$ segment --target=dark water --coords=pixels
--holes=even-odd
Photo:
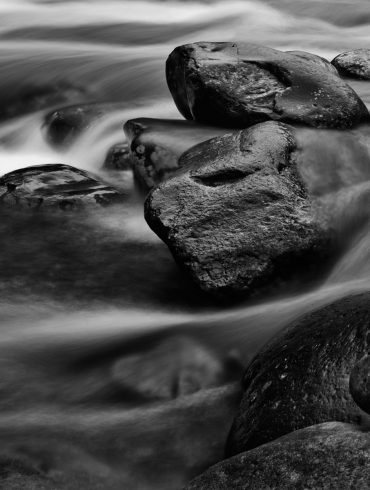
[[[128,195],[125,206],[82,216],[44,217],[1,216],[0,282],[1,300],[0,360],[2,376],[0,380],[0,459],[18,457],[32,469],[35,486],[22,487],[16,478],[8,488],[29,488],[176,489],[209,465],[222,458],[223,445],[236,403],[237,390],[232,384],[166,403],[136,403],[112,384],[112,366],[119,358],[139,352],[152,340],[180,334],[193,337],[212,349],[219,359],[233,353],[244,363],[276,332],[297,316],[351,293],[370,289],[370,233],[367,226],[370,197],[370,129],[364,128],[348,133],[302,131],[298,137],[304,150],[302,169],[311,192],[320,197],[329,216],[343,232],[343,250],[330,271],[323,273],[314,286],[302,284],[293,292],[280,292],[280,296],[228,307],[216,305],[197,291],[177,267],[164,244],[148,228],[143,217],[143,196],[134,188],[131,174],[104,173],[101,166],[109,146],[124,139],[122,123],[133,117],[180,118],[165,85],[164,64],[168,54],[176,45],[201,40],[240,40],[260,43],[284,50],[307,50],[331,59],[343,50],[370,45],[370,4],[366,1],[307,1],[289,0],[198,2],[98,1],[52,1],[0,0],[0,55],[1,71],[0,88],[0,163],[1,173],[33,164],[63,162],[91,171],[121,187]],[[54,108],[77,103],[114,102],[120,105],[82,134],[64,152],[53,149],[45,140],[44,115]],[[354,82],[354,87],[370,107],[370,83]]]

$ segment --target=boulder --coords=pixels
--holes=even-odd
[[[120,202],[124,196],[111,187],[99,181],[88,173],[68,165],[60,164],[48,164],[37,166],[32,166],[17,170],[4,175],[0,179],[0,206],[33,209],[56,208],[64,211],[93,206],[104,206]]]
[[[122,170],[124,171],[132,169],[132,160],[128,144],[126,143],[119,143],[112,146],[108,152],[103,167],[109,170]]]
[[[206,292],[225,297],[245,296],[315,269],[314,264],[322,264],[324,258],[331,250],[331,231],[326,224],[318,220],[304,185],[298,174],[294,155],[295,141],[293,129],[281,123],[267,122],[239,132],[210,140],[192,148],[180,158],[181,169],[170,179],[161,184],[148,195],[145,205],[145,216],[149,225],[169,247],[177,262],[188,271],[195,282]]]
[[[338,73],[328,61],[312,54],[298,51],[284,52],[253,44],[228,42],[222,43],[201,42],[177,47],[168,57],[166,68],[168,85],[178,109],[186,119],[192,119],[203,123],[233,127],[245,127],[268,120],[282,121],[318,127],[345,128],[358,124],[369,116],[365,105],[354,91],[339,77]]]
[[[338,489],[345,490],[370,488],[370,439],[369,434],[352,425],[334,422],[311,426],[291,433],[276,440],[218,463],[190,483],[185,489],[190,490],[249,490],[274,489],[278,490],[295,489],[315,490],[320,489]]]
[[[349,389],[352,396],[357,405],[364,411],[370,414],[370,356],[368,355],[362,358],[361,360],[356,363],[352,370],[350,377]]]
[[[126,122],[124,129],[127,138],[131,149],[135,175],[140,183],[146,188],[149,189],[161,182],[165,180],[179,168],[179,158],[186,150],[199,143],[220,135],[230,132],[230,130],[220,128],[204,126],[191,121],[175,120],[165,120],[145,118],[138,118]]]
[[[360,423],[366,416],[353,401],[349,388],[349,378],[354,365],[368,352],[370,345],[369,327],[370,321],[369,292],[345,298],[300,318],[275,338],[255,357],[247,368],[243,379],[244,395],[228,439],[227,454],[231,455],[251,449],[298,429],[325,422],[334,421]]]
[[[345,77],[367,80],[370,80],[370,49],[359,49],[346,52],[340,54],[332,60],[332,63],[341,75]]]
[[[115,362],[112,368],[112,378],[120,386],[146,399],[171,399],[191,394],[203,389],[215,387],[228,381],[231,373],[228,364],[214,353],[191,338],[182,336],[174,336],[166,339],[144,352],[123,357]]]

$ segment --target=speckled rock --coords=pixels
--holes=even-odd
[[[332,63],[341,75],[345,77],[361,79],[366,80],[370,80],[370,49],[358,49],[356,50],[349,51],[340,54],[332,60]]]
[[[181,170],[150,193],[145,203],[145,216],[149,225],[169,247],[177,262],[188,271],[195,282],[206,292],[225,297],[244,296],[306,271],[316,263],[320,263],[330,249],[330,231],[317,220],[309,197],[298,175],[294,156],[295,138],[291,128],[280,123],[268,122],[234,134],[216,138],[196,146],[184,154],[180,160]]]
[[[357,362],[352,370],[350,377],[350,385],[349,383],[350,392],[354,400],[361,409],[370,414],[370,356],[367,355]]]
[[[179,158],[186,150],[199,143],[220,135],[230,132],[230,130],[220,128],[204,126],[189,121],[179,120],[165,120],[145,118],[140,118],[127,121],[123,128],[130,145],[135,175],[138,180],[145,188],[149,189],[161,182],[165,180],[179,168]]]
[[[187,486],[185,490],[284,490],[288,489],[315,490],[320,489],[335,490],[339,489],[343,490],[366,489],[370,488],[370,440],[369,433],[361,431],[357,426],[335,422],[311,426],[291,433],[274,441],[226,460],[212,467],[194,480]]]
[[[283,52],[262,46],[244,43],[216,43],[205,42],[184,45],[176,48],[169,56],[166,67],[168,85],[177,106],[185,118],[211,124],[235,127],[244,127],[270,119],[292,123],[298,123],[316,127],[347,128],[357,124],[369,116],[367,109],[356,93],[339,77],[338,73],[328,61],[309,53],[299,52]]]
[[[119,143],[111,147],[108,153],[105,161],[102,167],[111,170],[121,170],[125,171],[128,170],[132,170],[133,163],[128,143]]]
[[[319,423],[336,420],[337,421],[359,423],[365,415],[358,407],[353,400],[349,390],[349,376],[356,362],[368,352],[370,345],[370,295],[367,293],[342,299],[332,304],[307,315],[295,322],[273,340],[258,354],[247,368],[243,379],[244,393],[239,411],[234,421],[227,443],[227,454],[231,455],[254,448],[295,430]]]
[[[101,182],[86,172],[65,164],[48,164],[37,166],[31,166],[8,173],[0,178],[0,206],[34,209],[55,208],[62,210],[67,210],[95,206],[105,206],[123,201],[124,196],[111,187]]]

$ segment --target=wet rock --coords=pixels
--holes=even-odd
[[[309,270],[316,263],[322,263],[322,259],[330,250],[330,230],[318,221],[305,187],[298,174],[294,155],[295,140],[292,128],[280,123],[268,122],[234,134],[212,139],[189,150],[180,159],[181,170],[169,180],[161,184],[149,194],[145,206],[145,216],[149,225],[169,247],[177,262],[188,271],[195,282],[206,292],[227,297],[245,296]]]
[[[90,128],[99,121],[102,120],[111,114],[117,114],[117,118],[116,127],[112,127],[111,132],[118,128],[120,132],[124,118],[124,107],[117,104],[87,104],[85,105],[78,105],[66,107],[52,112],[45,117],[44,125],[45,137],[50,144],[56,147],[64,147],[73,143],[77,137]]]
[[[123,171],[132,169],[132,158],[130,152],[128,143],[119,143],[110,148],[105,161],[103,167],[110,170],[123,170]]]
[[[0,179],[0,206],[7,207],[38,209],[48,207],[56,208],[65,211],[90,206],[105,206],[122,201],[123,195],[118,193],[115,189],[101,182],[86,172],[65,164],[46,164],[48,165],[32,166],[17,170],[4,175]]]
[[[358,49],[356,50],[350,51],[340,54],[332,60],[332,63],[341,75],[345,77],[361,79],[366,80],[370,80],[370,49]]]
[[[350,376],[350,382],[349,386],[350,392],[354,400],[361,409],[370,414],[370,357],[368,354],[355,364]]]
[[[309,53],[299,52],[283,52],[257,45],[244,43],[208,43],[204,42],[184,45],[176,48],[169,56],[166,67],[168,85],[178,108],[185,118],[205,123],[233,127],[245,127],[268,120],[274,120],[308,125],[316,127],[345,128],[358,124],[368,116],[368,111],[358,96],[339,76],[328,61]]]
[[[254,448],[295,430],[319,423],[330,421],[335,421],[358,423],[366,416],[353,401],[349,388],[349,378],[354,365],[368,352],[370,345],[369,327],[370,321],[370,311],[369,307],[370,295],[367,293],[342,299],[332,304],[307,315],[295,322],[273,340],[258,354],[247,368],[243,379],[244,393],[240,408],[232,426],[227,445],[227,454],[231,455]]]
[[[204,126],[192,122],[180,120],[165,120],[145,118],[139,118],[127,121],[124,126],[124,130],[130,145],[133,161],[135,174],[139,182],[146,188],[150,188],[165,180],[179,168],[179,157],[188,149],[197,144],[219,135],[222,135],[231,131],[226,129]]]
[[[228,380],[229,370],[227,364],[200,343],[188,337],[176,336],[164,340],[144,353],[140,353],[121,358],[114,365],[112,369],[112,378],[122,387],[130,390],[147,399],[171,399],[191,394],[203,389],[215,387],[222,384]]]
[[[291,433],[274,441],[226,460],[212,467],[188,485],[186,490],[215,490],[246,489],[250,490],[273,489],[279,490],[294,489],[341,489],[345,490],[370,488],[370,439],[369,434],[352,425],[334,422],[311,426]]]

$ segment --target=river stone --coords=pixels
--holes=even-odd
[[[176,120],[166,120],[146,118],[138,118],[126,122],[124,129],[127,138],[130,145],[135,175],[138,180],[145,188],[149,189],[171,176],[179,167],[179,158],[186,150],[199,143],[220,135],[230,132],[230,130],[219,128],[200,125],[192,121]]]
[[[258,354],[247,368],[243,379],[244,395],[228,439],[227,454],[231,455],[254,448],[295,430],[319,423],[334,421],[360,423],[366,416],[353,401],[349,388],[349,378],[354,365],[368,352],[370,345],[370,294],[366,293],[343,299],[300,318],[274,339]]]
[[[267,120],[272,120],[303,124],[316,127],[345,128],[355,125],[368,118],[368,112],[364,104],[350,86],[343,81],[330,63],[322,58],[309,53],[299,52],[283,52],[255,44],[226,42],[222,43],[201,42],[177,47],[168,57],[166,68],[168,86],[179,110],[185,118],[209,124],[236,127],[245,127]]]
[[[354,400],[361,409],[370,414],[370,356],[368,355],[361,359],[358,363],[356,363],[351,373],[350,377],[350,381],[349,388],[352,396]]]
[[[347,77],[361,79],[366,80],[370,80],[370,49],[358,49],[356,50],[349,51],[340,54],[332,60],[332,63],[341,75]]]
[[[316,263],[320,263],[329,250],[329,231],[317,221],[308,195],[298,175],[294,156],[295,140],[292,129],[281,123],[267,122],[239,132],[210,140],[192,148],[180,158],[181,169],[170,179],[160,185],[148,195],[145,205],[145,216],[149,225],[168,246],[179,264],[188,271],[195,282],[206,292],[227,297],[244,296],[306,271]]]
[[[109,170],[121,170],[126,171],[132,169],[132,159],[128,143],[119,143],[111,147],[107,154],[103,167]]]
[[[70,210],[78,208],[96,206],[104,206],[120,202],[124,198],[115,189],[99,181],[88,173],[68,165],[60,164],[45,164],[47,165],[31,166],[17,170],[4,175],[0,179],[0,206],[35,209],[48,207],[57,208],[63,210]]]
[[[369,433],[361,431],[357,426],[335,422],[331,422],[312,426],[293,432],[274,441],[220,462],[195,479],[187,486],[185,490],[261,490],[274,489],[278,490],[295,489],[315,490],[320,489],[345,490],[370,488],[370,440]]]

